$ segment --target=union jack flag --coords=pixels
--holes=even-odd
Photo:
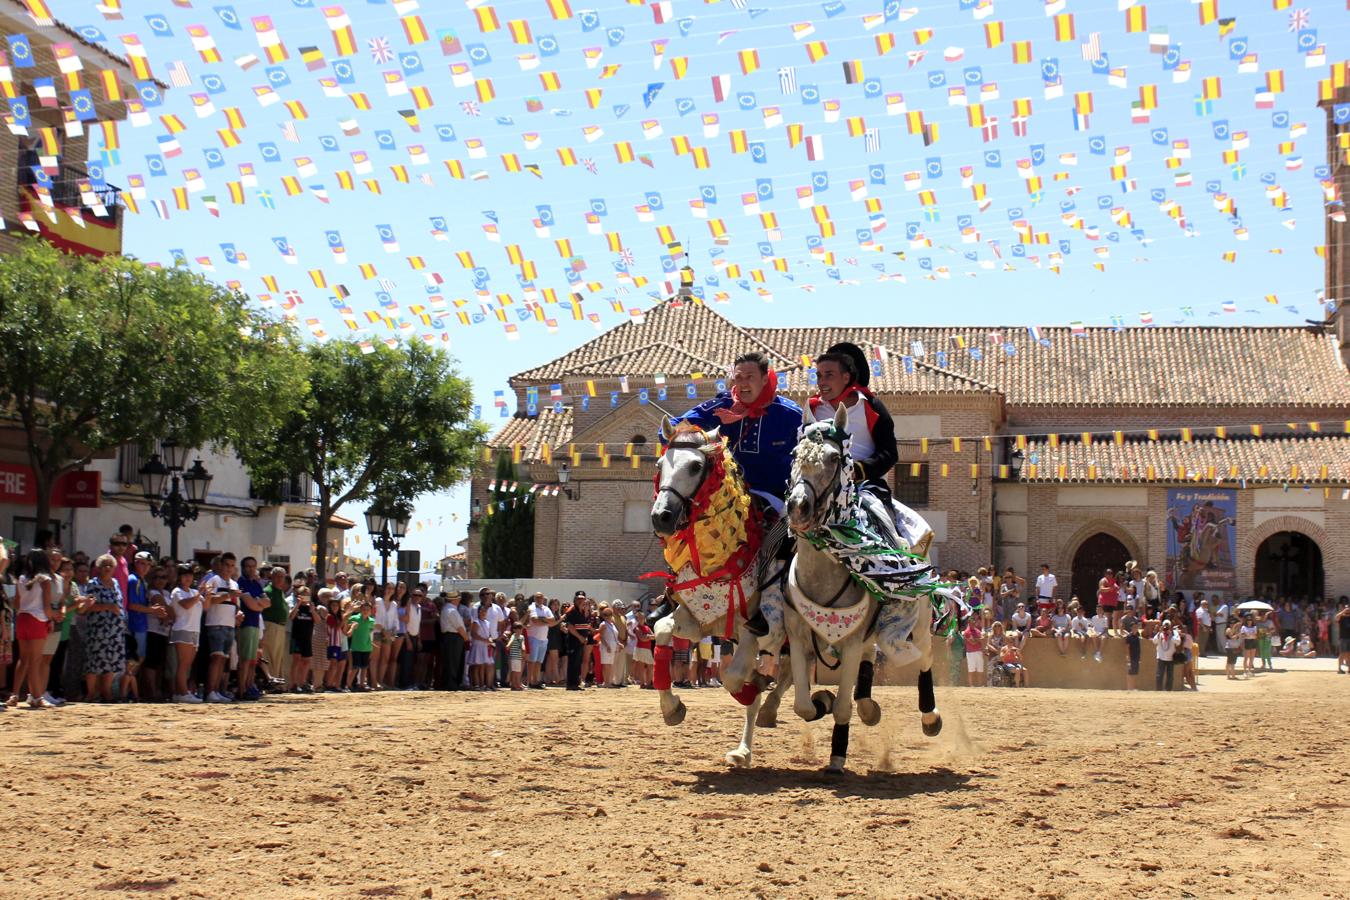
[[[481,109],[477,101],[469,100],[465,100],[460,103],[462,109],[468,116],[477,117],[481,115]]]
[[[1289,17],[1288,32],[1295,33],[1307,29],[1310,24],[1310,12],[1307,8],[1295,9],[1290,13]]]
[[[632,266],[635,261],[631,250],[625,247],[619,251],[619,256],[622,263],[626,266]]]
[[[592,158],[585,158],[580,161],[590,174],[598,174],[597,166]]]
[[[368,40],[368,47],[373,61],[378,64],[390,63],[395,58],[391,43],[387,37],[377,37]]]

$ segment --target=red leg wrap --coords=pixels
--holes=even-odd
[[[654,649],[654,661],[653,684],[654,688],[659,691],[669,691],[672,686],[671,666],[673,654],[673,649],[670,645],[665,646],[657,645]]]
[[[762,689],[753,679],[746,682],[740,690],[732,695],[737,702],[744,706],[748,706],[752,704]]]

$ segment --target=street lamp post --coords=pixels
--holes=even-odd
[[[199,507],[206,499],[213,476],[204,468],[201,459],[197,459],[191,468],[184,471],[189,448],[181,446],[173,439],[164,439],[160,445],[160,453],[153,454],[148,462],[140,468],[141,486],[148,503],[151,515],[162,520],[170,530],[170,555],[175,561],[179,560],[179,531],[182,526],[198,517]]]
[[[365,512],[367,526],[374,549],[380,554],[382,562],[381,575],[381,585],[387,584],[388,564],[389,556],[398,551],[401,540],[405,537],[408,524],[407,514],[385,515],[375,506]]]

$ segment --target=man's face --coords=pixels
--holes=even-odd
[[[128,541],[123,537],[119,535],[113,537],[110,541],[109,546],[109,550],[112,555],[119,558],[125,555],[128,549]]]
[[[825,360],[817,363],[817,382],[821,396],[824,400],[832,402],[847,388],[850,382],[850,378],[839,363],[832,360]]]
[[[279,588],[283,588],[286,580],[286,572],[282,569],[278,568],[273,570],[271,577],[271,584]]]
[[[767,374],[761,372],[758,365],[752,362],[743,362],[735,366],[732,375],[732,391],[735,398],[743,403],[751,403],[758,397],[767,382]]]

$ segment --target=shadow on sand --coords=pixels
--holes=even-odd
[[[692,772],[696,780],[691,789],[693,793],[759,795],[794,789],[824,789],[839,797],[858,797],[878,799],[898,799],[915,795],[948,793],[975,789],[969,783],[971,775],[942,767],[935,767],[924,772],[902,773],[874,770],[864,773],[847,771],[842,774],[829,774],[821,770],[790,768],[757,767],[748,769],[726,769]]]

